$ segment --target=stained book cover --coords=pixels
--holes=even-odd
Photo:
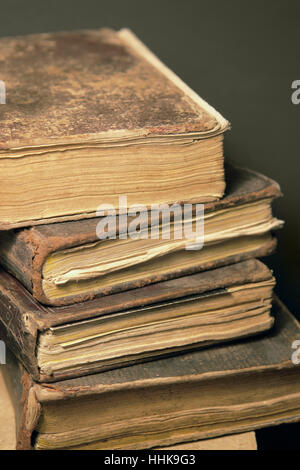
[[[96,372],[154,359],[155,357],[224,341],[265,331],[273,325],[273,318],[270,314],[271,299],[274,282],[271,271],[259,261],[253,259],[229,266],[187,276],[65,307],[44,307],[14,278],[4,271],[0,271],[0,337],[23,363],[36,381],[49,381]],[[59,340],[53,346],[49,346],[49,336],[54,334],[53,341]],[[75,358],[69,356],[74,344]],[[71,329],[72,337],[64,337]],[[62,356],[54,356],[58,351]],[[83,349],[86,343],[88,349]]]
[[[243,237],[241,247],[234,241],[238,234],[232,234],[231,241],[223,236],[218,245],[221,249],[229,245],[228,254],[217,254],[214,260],[207,256],[206,241],[203,249],[197,252],[181,249],[182,258],[179,263],[178,252],[162,255],[160,254],[146,262],[142,262],[138,271],[138,264],[132,267],[120,269],[123,279],[118,279],[113,272],[93,278],[83,280],[77,279],[55,286],[57,293],[50,298],[49,294],[44,290],[48,282],[44,271],[46,264],[53,254],[62,253],[66,250],[83,249],[94,243],[99,247],[100,251],[93,253],[93,265],[97,260],[101,262],[101,248],[105,249],[107,244],[106,240],[99,241],[97,234],[97,224],[101,218],[94,218],[84,220],[42,225],[26,229],[4,232],[0,232],[0,262],[6,269],[21,281],[37,300],[46,305],[65,305],[119,292],[178,277],[240,261],[248,258],[265,256],[274,250],[277,241],[266,234],[271,227],[276,228],[282,225],[277,219],[270,220],[270,224],[259,233],[259,238],[256,243],[254,236]],[[281,195],[280,189],[277,183],[261,174],[245,169],[238,168],[228,165],[226,169],[227,188],[225,197],[217,202],[205,204],[204,209],[204,214],[218,213],[225,210],[241,208],[248,204],[264,201],[270,201]],[[73,285],[80,291],[73,292]]]
[[[119,32],[106,28],[98,30],[87,30],[68,32],[60,32],[14,37],[1,38],[1,78],[7,85],[7,105],[1,109],[0,148],[4,150],[22,148],[30,148],[35,146],[87,142],[115,133],[117,137],[137,138],[152,135],[180,134],[194,132],[207,136],[223,132],[228,126],[227,121],[203,100],[193,93],[190,97],[186,92],[190,88],[182,85],[180,80],[164,66],[158,67],[159,60],[150,59],[146,49],[131,31],[124,29]],[[142,49],[137,53],[137,43]]]
[[[228,423],[223,415],[224,421],[212,426],[214,419],[211,415],[211,422],[195,417],[199,411],[195,409],[188,420],[192,429],[188,432],[176,432],[176,421],[172,420],[160,421],[157,416],[156,439],[152,439],[145,428],[140,437],[139,445],[135,443],[134,435],[140,432],[137,427],[132,429],[130,420],[126,420],[127,440],[122,444],[122,435],[114,442],[117,449],[144,448],[173,445],[180,442],[196,440],[247,431],[288,422],[300,421],[300,379],[299,368],[292,359],[291,346],[300,334],[299,324],[278,299],[275,299],[273,313],[276,319],[275,326],[268,334],[221,346],[189,352],[180,355],[149,362],[107,372],[49,384],[35,384],[19,363],[11,362],[2,369],[11,388],[18,418],[17,425],[17,434],[18,448],[25,449],[38,444],[44,424],[43,409],[52,403],[56,406],[70,405],[80,399],[81,406],[92,397],[99,396],[99,412],[102,413],[101,398],[108,404],[107,397],[117,396],[120,391],[123,397],[129,393],[133,393],[137,400],[144,396],[144,409],[152,418],[157,403],[153,399],[164,401],[164,397],[177,397],[181,399],[189,396],[189,389],[196,390],[222,388],[223,411],[235,414]],[[244,409],[249,406],[252,411],[252,418],[245,422],[243,418]],[[81,448],[89,448],[90,442],[83,434],[80,438],[82,444]],[[60,429],[52,442],[53,448],[59,448]],[[260,401],[262,383],[266,383],[262,401]],[[104,441],[100,441],[98,448],[108,448]],[[93,406],[93,415],[97,416],[98,408]],[[113,420],[122,420],[122,415],[116,415]],[[204,396],[198,398],[198,409]],[[248,396],[248,387],[252,388],[252,395]],[[245,382],[246,387],[242,390],[238,388]],[[219,408],[216,403],[213,408],[216,413]],[[80,422],[76,421],[76,429],[80,428]],[[192,404],[186,406],[192,413]],[[108,430],[108,422],[102,431]]]

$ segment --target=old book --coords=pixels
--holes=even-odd
[[[187,238],[177,239],[171,232],[168,240],[161,237],[153,240],[149,227],[145,227],[147,238],[134,239],[130,237],[103,240],[99,240],[96,232],[100,218],[53,224],[0,233],[0,261],[4,267],[22,282],[40,302],[50,305],[66,305],[100,296],[122,291],[228,264],[252,257],[259,257],[270,253],[274,249],[275,241],[270,234],[270,230],[281,226],[282,222],[273,217],[271,209],[271,201],[280,195],[280,188],[275,182],[264,176],[254,172],[229,166],[226,171],[227,183],[226,196],[218,202],[206,204],[204,212],[204,247],[200,250],[187,250]],[[125,231],[120,223],[119,234]],[[159,227],[161,234],[164,226],[163,222]]]
[[[270,314],[272,290],[274,285],[274,279],[270,270],[259,261],[253,259],[224,267],[104,297],[66,307],[47,308],[38,303],[17,280],[4,271],[0,272],[0,338],[5,341],[37,381],[53,381],[115,368],[134,363],[150,360],[158,356],[246,336],[267,330],[273,325],[273,318]]]
[[[300,366],[293,363],[291,345],[300,335],[300,325],[281,303],[274,303],[275,327],[267,335],[217,347],[200,350],[98,374],[47,384],[36,384],[20,364],[9,363],[2,368],[10,387],[17,418],[17,448],[54,449],[66,448],[81,449],[140,449],[170,446],[179,443],[238,433],[278,424],[300,421]]]
[[[228,127],[228,122],[184,83],[141,43],[131,31],[124,29],[118,32],[108,29],[99,29],[4,38],[0,39],[0,76],[6,87],[6,104],[1,107],[0,152],[1,195],[0,208],[0,228],[5,229],[39,223],[82,218],[94,216],[100,204],[113,204],[117,210],[125,208],[118,196],[126,194],[128,205],[166,203],[182,202],[191,203],[215,200],[223,195],[225,186],[223,163],[223,133]]]
[[[195,451],[202,450],[257,450],[257,445],[254,431],[240,434],[232,435],[186,443],[177,444],[170,447],[157,448],[160,450],[191,450]],[[16,432],[15,413],[13,405],[10,398],[9,393],[3,378],[0,366],[0,401],[1,405],[0,410],[0,450],[16,450]]]

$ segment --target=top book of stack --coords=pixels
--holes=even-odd
[[[223,164],[223,133],[229,126],[227,121],[185,84],[142,44],[133,33],[126,29],[117,32],[107,29],[100,30],[54,33],[0,39],[0,82],[3,100],[0,109],[0,176],[1,187],[0,210],[0,229],[4,230],[38,224],[94,217],[100,204],[112,204],[117,211],[126,209],[118,196],[127,196],[126,207],[140,204],[149,209],[152,204],[195,203],[214,201],[223,196],[225,186]]]

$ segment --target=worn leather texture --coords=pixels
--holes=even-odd
[[[208,135],[218,127],[218,123],[214,116],[199,106],[141,54],[131,47],[120,33],[108,29],[53,33],[4,38],[0,38],[0,75],[6,86],[7,102],[1,109],[0,148],[7,149],[46,145],[67,144],[73,142],[85,142],[115,131],[122,131],[127,137],[201,132]]]

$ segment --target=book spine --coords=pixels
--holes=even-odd
[[[22,363],[35,380],[38,380],[39,373],[36,355],[36,347],[38,328],[33,319],[31,301],[29,293],[24,293],[25,289],[20,286],[20,292],[24,295],[29,295],[23,304],[17,302],[14,293],[18,286],[16,282],[6,273],[2,273],[5,280],[5,285],[0,292],[0,307],[1,311],[0,320],[0,339],[5,342],[6,348],[11,350]],[[28,303],[28,310],[26,306]]]
[[[42,286],[42,268],[46,258],[49,253],[55,250],[52,239],[48,240],[47,238],[42,237],[40,233],[33,227],[31,228],[13,232],[11,231],[5,232],[1,235],[0,252],[0,262],[5,269],[22,283],[33,295],[39,302],[48,305],[52,304],[45,295]]]
[[[31,293],[33,289],[32,270],[32,264],[34,257],[34,248],[32,244],[27,242],[30,231],[27,229],[21,232],[13,231],[2,232],[1,236],[0,251],[0,261],[7,271],[14,275]]]

